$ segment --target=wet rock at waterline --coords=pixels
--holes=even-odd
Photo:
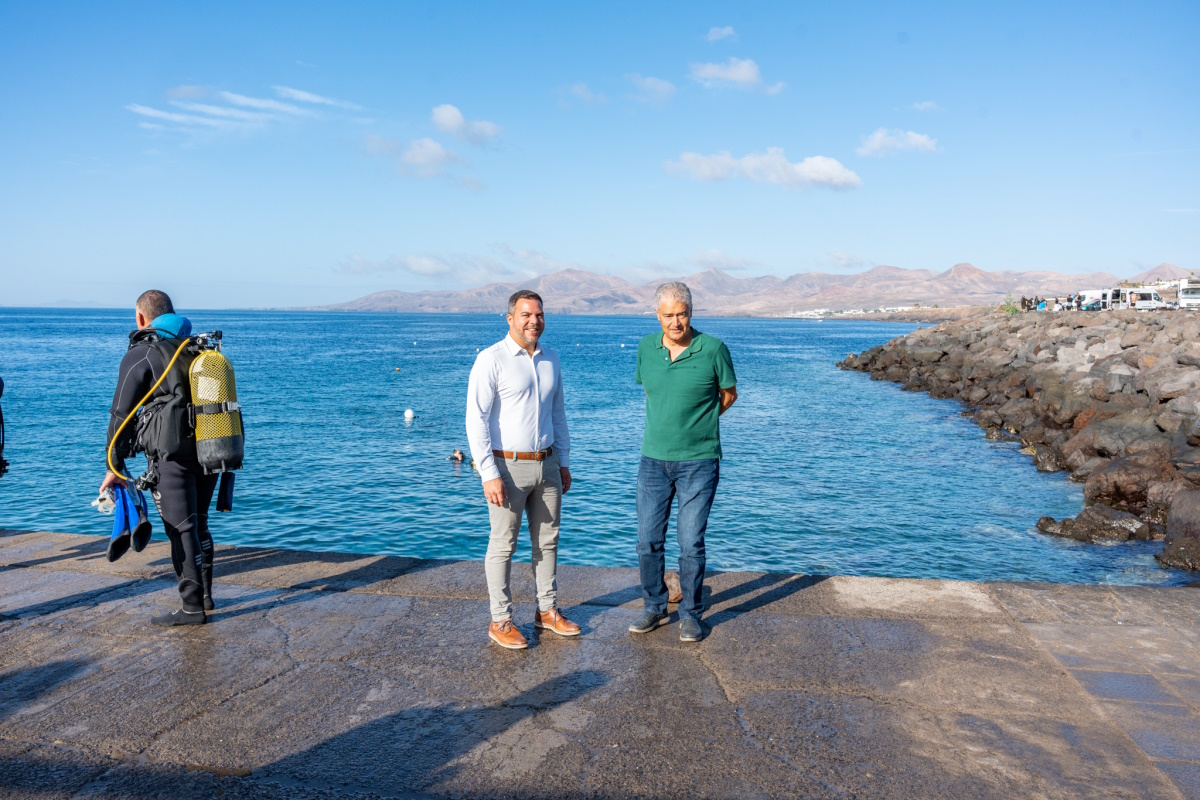
[[[1052,535],[1095,543],[1109,541],[1147,540],[1162,537],[1161,530],[1157,531],[1136,515],[1105,506],[1092,506],[1083,510],[1075,519],[1067,518],[1058,523],[1050,517],[1043,517],[1038,520],[1037,527],[1039,531]]]
[[[841,368],[869,373],[872,379],[900,383],[906,391],[927,391],[932,397],[957,399],[967,404],[989,440],[1017,437],[1039,471],[1069,470],[1071,479],[1082,483],[1089,508],[1073,520],[1039,520],[1039,530],[1088,542],[1155,538],[1182,498],[1200,489],[1200,316],[1189,311],[1107,312],[1022,313],[1012,317],[997,312],[920,329],[838,363]],[[1159,558],[1164,565],[1200,569],[1200,500],[1195,519],[1194,534],[1167,535],[1168,545]]]

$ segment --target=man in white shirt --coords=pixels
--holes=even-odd
[[[555,351],[537,345],[544,328],[543,302],[537,293],[520,289],[508,299],[508,336],[479,353],[469,378],[466,423],[469,446],[488,502],[491,529],[485,564],[492,618],[488,637],[508,649],[526,649],[528,642],[512,621],[512,599],[509,585],[512,555],[515,549],[523,515],[527,516],[532,546],[532,568],[537,590],[538,605],[533,627],[566,636],[580,635],[580,627],[563,616],[556,606],[556,569],[561,497],[570,489],[569,443],[560,363]]]

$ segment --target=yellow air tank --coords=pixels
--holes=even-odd
[[[233,367],[218,350],[205,350],[196,357],[190,368],[190,383],[195,416],[196,449],[198,461],[206,473],[240,469],[244,454],[244,434],[240,409],[237,399]]]

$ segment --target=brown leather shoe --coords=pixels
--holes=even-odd
[[[677,604],[681,602],[683,598],[683,594],[678,573],[669,571],[664,574],[664,580],[668,589],[668,603]]]
[[[528,647],[528,643],[523,635],[508,618],[499,622],[491,622],[488,632],[490,639],[503,647],[510,649],[524,649]]]
[[[567,619],[556,607],[546,612],[536,611],[534,618],[534,628],[549,630],[561,636],[576,636],[581,634],[581,627]]]

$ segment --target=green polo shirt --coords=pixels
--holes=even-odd
[[[635,382],[643,386],[646,394],[646,419],[641,453],[646,457],[667,461],[681,461],[722,458],[719,429],[719,389],[729,389],[737,384],[730,353],[722,341],[693,329],[693,338],[688,347],[673,361],[662,341],[663,333],[657,332],[643,337],[639,342],[636,361]]]

